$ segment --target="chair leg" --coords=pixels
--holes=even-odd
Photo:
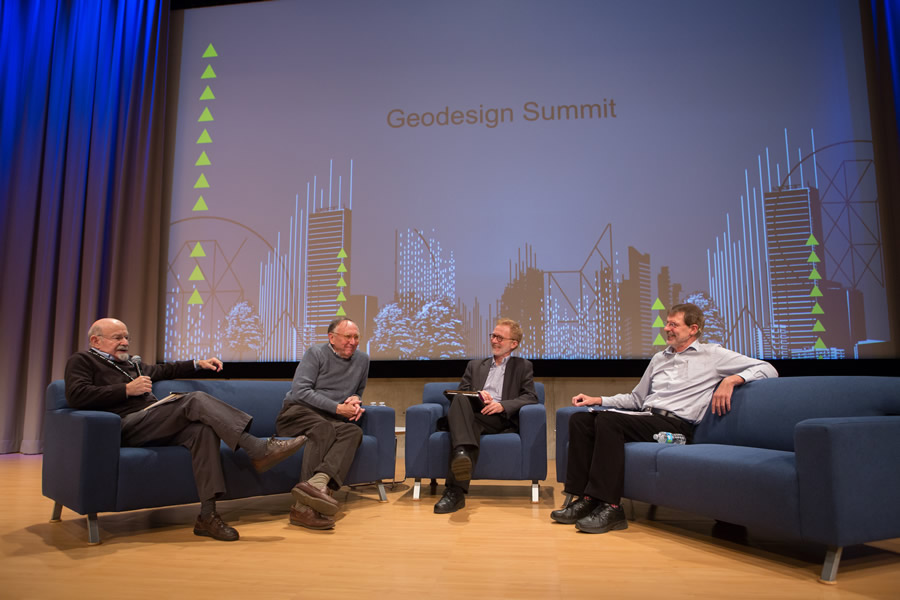
[[[437,491],[438,484],[436,479],[432,478],[430,481],[430,491],[431,495],[436,495]]]
[[[648,510],[647,519],[651,521],[655,520],[656,518],[657,509],[657,505],[653,504],[650,504]]]
[[[824,584],[832,585],[836,584],[836,577],[842,552],[842,547],[838,546],[829,546],[825,558],[821,575],[819,581]]]
[[[60,502],[55,502],[53,508],[51,517],[50,522],[61,522],[61,513],[63,506]]]
[[[100,544],[98,517],[96,513],[89,513],[87,516],[88,533],[89,537],[88,544],[93,545]]]
[[[416,501],[420,500],[421,484],[421,478],[414,478],[413,495],[413,500]]]
[[[379,502],[385,503],[387,500],[384,484],[381,480],[377,484],[379,496]]]
[[[536,480],[532,480],[531,493],[532,503],[539,503],[539,482]]]

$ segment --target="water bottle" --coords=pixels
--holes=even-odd
[[[653,435],[654,440],[658,443],[663,444],[669,444],[682,445],[686,444],[686,439],[683,434],[666,432],[663,431]]]

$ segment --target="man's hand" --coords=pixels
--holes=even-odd
[[[362,405],[361,400],[358,396],[354,395],[349,397],[342,403],[338,404],[336,410],[337,414],[348,419],[350,421],[357,421],[365,411],[365,409]]]
[[[734,387],[744,383],[744,379],[736,374],[723,379],[715,390],[712,400],[712,412],[716,415],[721,416],[730,411],[731,405],[731,399]]]
[[[594,397],[588,396],[584,394],[578,394],[572,398],[572,404],[575,406],[579,406],[602,405],[602,397]]]
[[[196,362],[197,366],[203,369],[215,371],[217,372],[222,370],[223,364],[219,358],[215,357],[213,357],[203,360],[197,360]]]
[[[484,403],[484,406],[480,412],[485,415],[498,414],[504,412],[504,408],[500,402],[494,400],[490,393],[481,390],[479,393]]]
[[[129,396],[139,396],[152,391],[152,380],[147,376],[139,376],[127,384],[126,385],[126,394]]]

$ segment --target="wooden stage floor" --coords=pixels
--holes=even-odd
[[[61,523],[49,523],[53,503],[41,495],[41,456],[0,455],[0,599],[49,598],[424,598],[717,598],[900,598],[900,539],[846,548],[835,585],[817,583],[824,552],[823,547],[782,543],[686,514],[659,508],[655,520],[648,520],[648,506],[635,502],[625,508],[636,517],[625,531],[598,535],[578,534],[573,527],[551,523],[549,513],[563,501],[552,465],[538,504],[532,504],[526,482],[474,482],[465,509],[452,515],[434,515],[427,484],[420,502],[412,501],[412,479],[388,489],[388,503],[379,503],[374,485],[339,491],[342,507],[335,530],[320,533],[288,525],[289,494],[219,503],[222,515],[242,534],[239,542],[225,543],[192,535],[197,505],[100,515],[101,545],[88,546],[85,518],[64,508]]]

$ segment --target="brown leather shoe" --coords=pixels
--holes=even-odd
[[[312,508],[316,511],[325,515],[334,515],[338,510],[338,502],[324,491],[319,489],[311,484],[306,480],[295,485],[291,492],[294,499],[298,502]]]
[[[309,506],[303,505],[298,503],[291,507],[289,520],[290,524],[316,530],[325,530],[334,528],[336,522],[332,518],[322,515]]]
[[[237,541],[239,538],[239,534],[236,529],[232,528],[223,521],[218,513],[214,512],[207,521],[202,520],[201,516],[198,516],[193,531],[195,535],[212,537],[217,540],[224,541]]]
[[[261,473],[269,469],[290,456],[302,447],[308,439],[304,434],[291,439],[279,439],[273,436],[266,441],[266,453],[261,457],[256,459],[252,459],[252,463],[255,470]]]

